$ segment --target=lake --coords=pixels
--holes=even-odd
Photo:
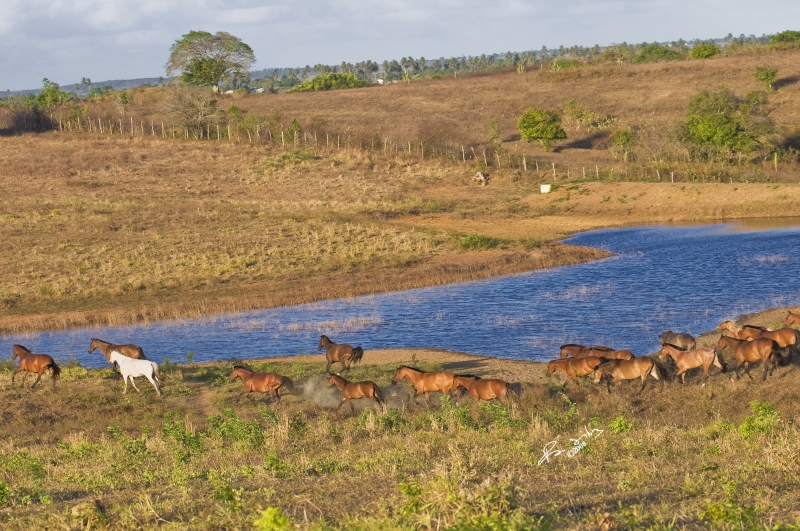
[[[544,360],[555,358],[562,343],[602,344],[631,350],[640,356],[658,349],[658,334],[666,329],[697,334],[713,329],[722,320],[776,306],[800,305],[800,221],[783,219],[778,226],[755,221],[745,223],[692,226],[651,226],[586,232],[564,241],[604,249],[617,254],[604,260],[486,280],[393,293],[336,300],[208,318],[105,328],[78,329],[11,336],[0,339],[0,351],[10,356],[12,343],[19,343],[62,361],[75,357],[85,367],[107,366],[101,353],[86,354],[92,336],[119,343],[141,344],[148,358],[160,362],[167,356],[173,362],[186,363],[188,351],[194,353],[194,361],[257,358],[315,352],[320,334],[328,334],[334,341],[362,346],[369,357],[369,349],[407,347],[430,347],[510,358]]]

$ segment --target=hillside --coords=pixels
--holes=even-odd
[[[203,315],[468,280],[601,258],[606,253],[555,243],[577,230],[645,223],[796,215],[800,189],[795,147],[800,116],[800,52],[766,52],[707,60],[657,64],[592,66],[574,70],[489,73],[322,93],[218,96],[220,127],[204,127],[202,141],[174,122],[163,106],[172,93],[165,87],[131,90],[124,109],[112,98],[54,110],[52,117],[39,117],[58,129],[40,132],[9,129],[10,109],[2,109],[6,135],[0,137],[0,234],[7,248],[0,258],[0,333]],[[681,159],[686,150],[671,135],[694,92],[724,85],[741,96],[760,87],[752,72],[762,63],[777,66],[780,77],[766,104],[784,147],[777,162],[768,154],[735,164]],[[563,120],[568,137],[551,152],[520,141],[513,125],[523,108],[538,105],[562,112],[569,99],[588,110],[592,120]],[[608,137],[621,126],[635,128],[640,138],[628,157],[608,149]],[[473,178],[477,169],[490,173],[489,186],[481,187]],[[491,120],[497,118],[499,142],[487,140]],[[542,182],[555,183],[553,194],[538,194]]]

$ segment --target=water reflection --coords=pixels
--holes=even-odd
[[[566,241],[606,249],[618,255],[605,260],[489,280],[432,288],[339,300],[202,319],[98,329],[82,329],[15,336],[0,341],[0,352],[10,352],[12,343],[20,343],[63,360],[74,357],[86,366],[102,366],[106,362],[98,352],[89,357],[87,350],[91,336],[121,343],[133,342],[141,345],[150,359],[183,362],[191,351],[196,361],[308,353],[315,350],[320,333],[339,341],[370,348],[405,347],[434,347],[505,357],[543,360],[553,357],[562,343],[604,344],[645,354],[656,349],[658,334],[665,329],[698,333],[714,328],[722,319],[775,306],[800,304],[800,291],[792,281],[800,276],[800,227],[756,229],[752,223],[684,227],[654,226],[586,232]]]

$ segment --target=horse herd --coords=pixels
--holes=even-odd
[[[778,364],[785,365],[789,363],[793,353],[800,355],[800,330],[790,328],[792,324],[800,325],[800,311],[789,311],[782,328],[773,330],[753,325],[738,326],[732,321],[726,320],[715,329],[721,333],[716,348],[696,348],[695,338],[688,334],[677,334],[667,330],[659,336],[661,347],[658,358],[672,357],[678,370],[676,374],[684,384],[686,372],[691,369],[703,367],[703,381],[701,385],[705,385],[711,364],[723,372],[727,371],[721,354],[727,347],[733,352],[736,363],[735,373],[738,380],[742,367],[750,379],[749,364],[761,361],[764,366],[764,380]],[[656,380],[665,375],[663,368],[651,357],[636,358],[629,350],[616,350],[603,346],[589,347],[571,344],[561,346],[560,358],[549,363],[547,373],[551,375],[556,371],[563,371],[567,377],[564,386],[580,377],[593,375],[595,384],[604,380],[610,393],[610,382],[641,378],[642,384],[640,390],[644,389],[647,377],[651,376]]]
[[[739,326],[728,320],[716,327],[721,333],[716,348],[696,348],[696,340],[690,335],[666,331],[659,336],[662,347],[658,358],[672,357],[683,383],[688,370],[703,367],[703,385],[705,385],[711,364],[726,372],[722,352],[727,348],[732,350],[736,363],[735,373],[738,380],[741,367],[751,379],[749,364],[761,361],[764,365],[764,380],[777,364],[787,365],[793,352],[800,355],[800,331],[790,327],[793,323],[800,326],[800,311],[789,311],[783,328],[772,330],[752,325]],[[648,375],[658,380],[665,376],[664,369],[651,356],[635,357],[630,350],[614,350],[608,346],[561,345],[559,358],[548,363],[548,375],[561,370],[567,378],[563,385],[592,374],[595,384],[605,381],[610,394],[610,383],[641,378],[643,391]],[[422,394],[430,405],[430,393],[440,391],[447,395],[463,387],[474,400],[504,400],[516,390],[504,380],[483,378],[472,375],[459,375],[449,371],[428,372],[408,366],[399,366],[392,379],[392,385],[406,378],[415,388],[415,401]],[[330,372],[332,363],[340,363],[342,372],[349,372],[352,365],[361,361],[365,351],[360,347],[335,343],[325,335],[321,335],[317,350],[325,350],[327,363],[328,387],[337,386],[342,397],[336,410],[346,402],[354,412],[352,400],[367,398],[385,407],[386,399],[378,386],[372,381],[351,382],[339,375]],[[108,362],[120,372],[125,383],[123,394],[127,392],[128,379],[138,392],[134,378],[142,376],[148,379],[160,397],[158,365],[146,359],[142,348],[134,344],[118,345],[94,338],[89,345],[89,353],[100,350]],[[229,376],[230,382],[240,377],[245,385],[241,394],[266,393],[279,403],[282,392],[296,392],[291,378],[274,373],[258,373],[237,364]],[[62,371],[50,355],[34,353],[20,345],[14,345],[12,359],[19,358],[19,365],[12,377],[12,385],[18,372],[24,372],[22,386],[29,373],[37,373],[37,377],[31,388],[35,387],[45,372],[50,372],[53,388]]]

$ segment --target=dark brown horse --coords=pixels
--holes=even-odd
[[[361,361],[364,351],[360,346],[354,347],[348,344],[336,344],[325,335],[321,335],[317,350],[325,349],[327,362],[326,373],[330,373],[330,367],[333,362],[340,362],[343,371],[349,372],[351,365],[356,364]]]
[[[748,376],[752,379],[749,370],[749,364],[761,361],[764,361],[764,374],[763,379],[765,380],[769,371],[770,375],[778,361],[780,355],[777,351],[779,347],[774,341],[766,338],[761,338],[750,341],[737,339],[721,335],[716,349],[721,352],[727,347],[733,351],[737,364],[735,372],[738,381],[739,377],[739,370],[743,365]]]
[[[392,384],[396,384],[403,379],[408,379],[413,385],[416,391],[415,401],[420,394],[424,394],[429,405],[432,405],[428,393],[440,391],[449,396],[451,391],[454,387],[454,380],[455,374],[447,371],[427,372],[414,368],[406,366],[400,366],[392,379]]]
[[[53,388],[55,389],[55,384],[61,373],[61,369],[50,355],[44,354],[33,354],[30,350],[23,346],[15,344],[12,350],[12,360],[19,358],[19,364],[17,369],[12,376],[12,386],[18,372],[24,372],[22,383],[22,388],[29,372],[38,374],[36,381],[32,384],[32,390],[40,380],[43,373],[49,370],[51,375]]]
[[[708,375],[709,368],[713,364],[723,373],[727,370],[722,363],[718,354],[714,349],[708,348],[704,348],[693,350],[684,350],[668,343],[663,345],[659,357],[663,359],[671,355],[678,368],[678,373],[675,375],[681,377],[681,382],[685,384],[685,374],[687,370],[703,366],[704,375],[701,387],[705,385]]]
[[[342,394],[342,399],[337,407],[337,411],[342,404],[346,402],[350,405],[351,413],[354,412],[353,399],[367,398],[374,401],[379,405],[385,409],[386,399],[377,385],[371,381],[351,382],[340,376],[335,374],[331,374],[327,387],[333,387],[335,384]]]
[[[127,357],[134,359],[147,359],[141,347],[134,344],[130,344],[118,345],[95,338],[92,337],[88,352],[90,354],[94,352],[94,350],[99,349],[104,355],[109,362],[111,353],[111,352],[115,351]]]
[[[646,356],[628,360],[616,360],[607,362],[600,365],[595,369],[594,376],[594,381],[597,385],[602,379],[606,381],[608,393],[611,393],[610,380],[614,380],[618,384],[625,380],[641,378],[642,384],[639,393],[644,389],[648,374],[656,380],[660,380],[658,367],[652,358]]]
[[[790,309],[784,323],[786,326],[790,326],[793,324],[800,326],[800,311],[791,311]]]
[[[566,387],[567,383],[571,381],[576,381],[578,377],[583,377],[592,373],[598,365],[604,361],[600,358],[593,355],[588,357],[560,359],[551,361],[548,365],[548,375],[552,375],[556,371],[562,371],[568,376],[562,387]]]
[[[244,388],[241,394],[249,397],[253,392],[262,393],[268,393],[279,403],[281,399],[280,389],[284,388],[289,392],[294,393],[295,391],[291,378],[274,373],[259,373],[242,366],[235,366],[229,377],[230,382],[240,377],[244,384]]]
[[[488,401],[496,398],[502,402],[505,402],[509,392],[516,394],[516,392],[511,385],[504,381],[499,379],[485,379],[474,376],[460,375],[456,375],[454,379],[454,385],[457,390],[460,387],[464,387],[470,396],[477,401],[481,400]]]
[[[669,344],[682,350],[695,350],[696,346],[696,341],[694,337],[689,334],[683,333],[674,333],[670,330],[667,330],[658,336],[661,345]]]

